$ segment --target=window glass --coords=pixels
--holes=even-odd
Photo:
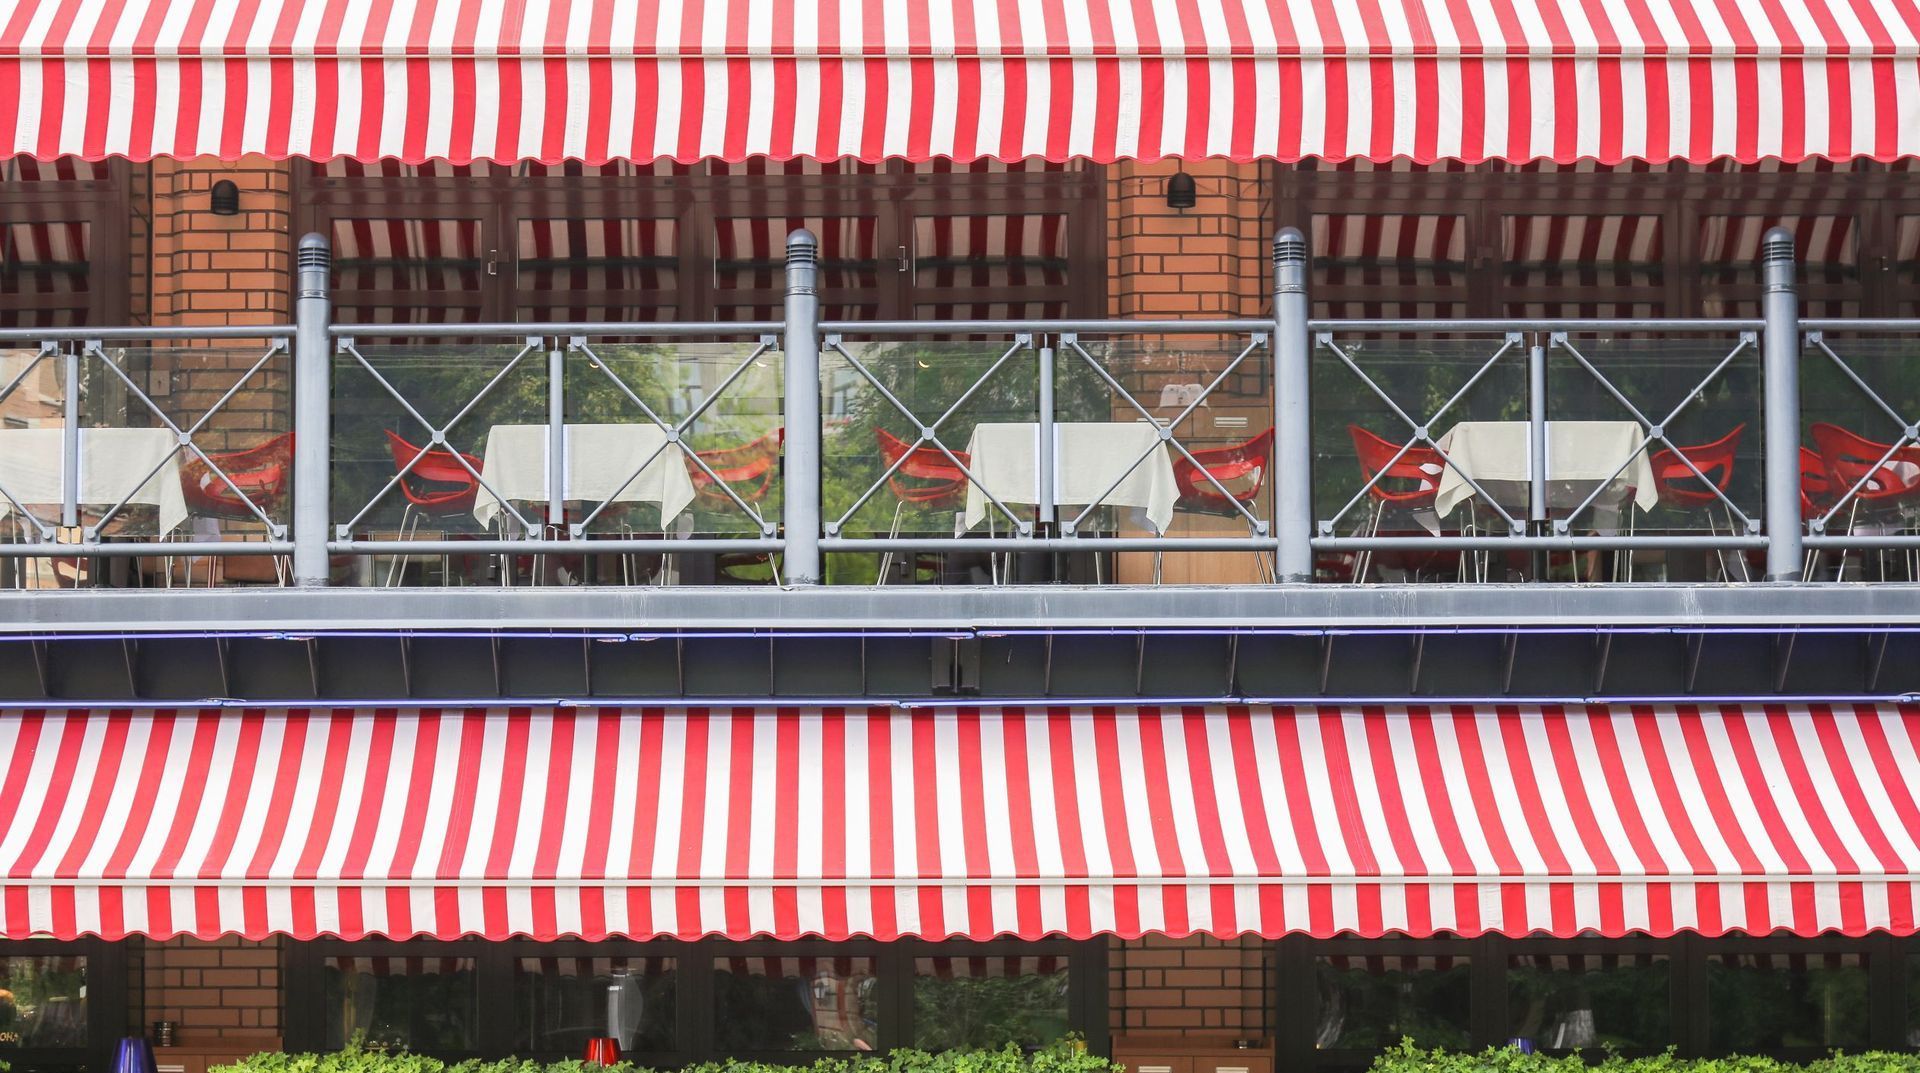
[[[1848,214],[1702,216],[1699,228],[1701,314],[1708,317],[1756,317],[1760,315],[1760,257],[1764,235],[1777,225],[1793,233],[1804,317],[1851,317],[1860,316],[1860,286],[1857,220]]]
[[[4,974],[0,994],[0,1055],[12,1048],[60,1048],[83,1047],[88,1044],[87,985],[87,959],[82,956],[16,956],[0,958],[0,969]]]
[[[1505,314],[1514,318],[1651,317],[1662,315],[1664,218],[1656,215],[1572,214],[1509,215],[1502,218],[1502,255]]]
[[[1385,213],[1314,214],[1311,224],[1312,274],[1309,289],[1317,318],[1442,318],[1462,316],[1466,313],[1467,237],[1465,217],[1446,214]]]
[[[619,219],[585,216],[576,218],[524,218],[518,221],[515,259],[517,319],[523,321],[648,321],[673,319],[677,308],[673,299],[681,290],[678,276],[677,221],[669,219]]]
[[[1830,954],[1713,954],[1707,960],[1709,1047],[1715,1053],[1745,1053],[1767,1049],[1857,1047],[1868,1042],[1868,970],[1864,955],[1834,953]]]
[[[1528,954],[1512,956],[1507,973],[1509,1038],[1530,1038],[1539,1048],[1557,1050],[1609,1047],[1624,1049],[1661,1048],[1672,1042],[1669,961],[1661,955]]]
[[[1470,965],[1467,957],[1437,956],[1334,956],[1319,957],[1316,969],[1320,1007],[1315,1035],[1316,1047],[1327,1050],[1380,1050],[1409,1036],[1419,1046],[1458,1048],[1470,1046]]]
[[[584,1052],[588,1040],[606,1036],[617,1039],[623,1053],[667,1052],[676,1049],[676,976],[674,959],[662,957],[529,957],[517,959],[514,983],[518,1045],[528,1053],[563,1053],[572,1057]]]
[[[931,1050],[961,1048],[998,1048],[1010,1043],[1035,1048],[1063,1037],[1069,1030],[1069,978],[1066,959],[1057,957],[937,957],[916,959],[914,967],[914,1047]]]
[[[432,1054],[473,1051],[478,1045],[474,959],[467,957],[329,957],[323,967],[326,1049],[339,1049],[358,1037],[370,1048],[414,1051]]]
[[[720,1052],[793,1051],[866,1051],[877,1047],[879,1002],[874,959],[867,957],[744,957],[715,959],[713,976],[714,1041]]]

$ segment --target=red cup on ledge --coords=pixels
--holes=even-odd
[[[606,1066],[616,1065],[620,1059],[618,1039],[611,1037],[599,1037],[588,1040],[585,1058],[585,1062]]]

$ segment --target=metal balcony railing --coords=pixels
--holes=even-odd
[[[273,563],[254,578],[308,586],[405,581],[415,575],[464,584],[691,582],[740,570],[777,584],[1160,580],[1163,555],[1235,556],[1258,565],[1242,582],[1588,580],[1920,580],[1920,322],[1798,320],[1791,236],[1779,230],[1766,239],[1759,319],[1311,320],[1305,243],[1290,229],[1276,238],[1273,318],[1211,321],[822,321],[813,236],[792,235],[783,316],[761,323],[350,325],[331,322],[325,240],[302,240],[295,324],[244,328],[0,330],[0,435],[19,434],[0,469],[0,560],[15,585],[99,583],[105,560],[165,562],[158,584],[212,582],[242,556]]]

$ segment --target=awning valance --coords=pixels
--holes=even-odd
[[[0,935],[296,936],[921,936],[1356,933],[1626,933],[1915,930],[1915,870],[1920,867],[1920,707],[1523,707],[1421,708],[989,708],[951,711],[746,709],[57,711],[0,717]]]
[[[1682,0],[1333,3],[1298,0],[1083,0],[878,3],[837,0],[445,0],[438,3],[172,0],[0,0],[0,156],[282,156],[516,161],[787,158],[1161,158],[1625,160],[1899,157],[1920,152],[1920,8],[1905,0]]]

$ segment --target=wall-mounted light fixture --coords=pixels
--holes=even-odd
[[[1196,185],[1193,177],[1184,172],[1179,172],[1168,178],[1165,189],[1165,201],[1169,208],[1180,209],[1192,208],[1196,203],[1197,195]]]
[[[231,217],[240,213],[239,192],[236,184],[230,180],[219,180],[212,186],[209,208],[214,215]]]

